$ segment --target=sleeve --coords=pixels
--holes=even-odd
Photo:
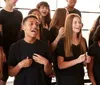
[[[23,39],[25,36],[25,34],[23,30],[22,29],[19,33],[19,39]]]
[[[10,66],[16,66],[17,64],[15,53],[17,52],[15,52],[16,48],[14,44],[12,45],[11,46],[9,51],[8,64]]]
[[[50,39],[49,37],[50,41],[51,44],[54,40],[55,40],[57,36],[56,35],[56,30],[55,29],[57,28],[51,28],[49,32]]]
[[[57,56],[65,56],[64,46],[64,42],[62,38],[58,43],[57,46],[56,50],[55,51]]]
[[[15,9],[16,13],[17,13],[21,23],[22,23],[23,17],[22,13],[17,9]]]
[[[0,24],[3,24],[3,16],[0,10]]]
[[[88,50],[88,55],[90,56],[94,56],[94,53],[93,48],[94,50],[93,46],[94,45],[91,45]]]
[[[3,44],[3,39],[2,32],[0,32],[0,46],[4,45]],[[0,13],[0,23],[2,26],[3,22],[3,16],[1,14],[1,10]]]
[[[93,38],[93,32],[90,32],[89,39],[89,44],[88,42],[89,46],[90,47],[93,43],[94,42],[92,36]]]
[[[52,55],[48,46],[46,48],[46,56],[48,57],[46,57],[49,61],[51,64],[52,60]]]
[[[86,49],[86,53],[88,50],[87,43],[85,37],[84,40]]]
[[[0,47],[3,46],[3,37],[1,31],[0,34]]]

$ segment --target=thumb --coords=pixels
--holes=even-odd
[[[26,58],[29,59],[29,57]]]

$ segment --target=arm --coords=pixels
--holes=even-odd
[[[90,80],[91,81],[93,85],[96,85],[95,78],[94,80],[93,69],[92,71],[93,67],[93,60],[94,60],[92,56],[91,59],[90,63],[87,64],[87,69]]]
[[[3,42],[2,39],[3,38],[2,35],[2,25],[0,23],[0,46],[1,48],[3,43],[1,42]]]
[[[9,75],[12,76],[16,76],[20,71],[22,67],[21,68],[20,64],[17,64],[15,67],[11,66],[9,66],[8,71]]]
[[[54,51],[56,48],[59,41],[64,35],[64,28],[62,26],[59,30],[58,36],[56,38],[51,44],[52,51]]]
[[[52,74],[52,65],[48,62],[44,64],[44,72],[48,75]]]
[[[32,63],[32,59],[29,59],[27,56],[27,58],[18,63],[15,67],[13,66],[9,66],[9,68],[8,72],[10,76],[15,76],[19,73],[22,68],[25,68],[31,66]]]
[[[63,69],[71,67],[79,63],[81,63],[85,61],[85,57],[84,54],[82,55],[80,55],[79,58],[69,61],[64,61],[64,57],[60,56],[59,55],[57,60],[58,62],[58,67],[61,69]]]

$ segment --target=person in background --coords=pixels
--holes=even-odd
[[[84,85],[84,67],[83,69],[84,63],[89,63],[90,61],[90,57],[87,57],[86,53],[87,49],[86,41],[84,37],[83,39],[82,32],[82,27],[83,25],[81,21],[81,17],[77,14],[71,13],[73,14],[70,14],[66,17],[64,29],[64,36],[63,38],[59,40],[56,50],[57,60],[57,64],[59,68],[57,78],[58,82],[57,80],[57,85]]]
[[[65,7],[66,11],[66,17],[67,15],[67,14],[74,13],[78,14],[81,18],[81,13],[77,8],[76,10],[75,6],[77,2],[77,0],[66,0],[67,2],[67,7]]]
[[[28,14],[29,15],[33,15],[37,17],[39,25],[39,29],[38,32],[39,32],[37,36],[37,39],[39,39],[46,43],[46,44],[50,45],[49,32],[47,29],[43,28],[42,20],[42,16],[39,10],[37,9],[31,9]],[[21,30],[20,34],[19,38],[20,36],[20,39],[24,38],[24,34],[25,35],[23,30]]]
[[[63,37],[63,34],[64,34],[64,23],[65,23],[65,16],[66,16],[66,14],[65,11],[61,9],[58,9],[55,11],[54,15],[50,23],[50,27],[49,30],[50,30],[50,43],[51,43],[51,50],[52,50],[52,53],[56,48],[58,41]],[[62,16],[63,14],[64,16]],[[61,17],[62,16],[62,17]]]
[[[19,30],[20,32],[22,20],[23,16],[22,18],[22,13],[19,11],[14,9],[14,7],[16,4],[18,0],[5,0],[5,4],[4,8],[0,11],[0,33],[2,37],[2,40],[1,38],[3,45],[0,47],[3,47],[4,52],[6,56],[6,60],[7,58],[8,60],[8,56],[10,45],[18,40]],[[7,60],[5,61],[7,62],[3,63],[3,74],[2,81],[5,83],[7,81],[8,75],[8,69]]]
[[[98,16],[98,17],[94,23],[91,30],[90,29],[89,40],[89,44],[88,42],[89,46],[89,47],[93,44],[94,40],[93,42],[93,37],[94,33],[96,30],[96,29],[100,24],[100,16]]]
[[[3,47],[0,47],[0,85],[4,85],[4,82],[2,81],[3,73],[3,63],[6,62],[5,57],[6,57],[2,48]],[[0,44],[1,45],[1,42]]]
[[[50,63],[51,61],[51,56],[48,45],[41,41],[36,38],[38,33],[38,20],[35,16],[31,15],[27,16],[23,19],[23,29],[25,33],[25,37],[22,39],[11,45],[9,53],[8,61],[9,69],[9,75],[11,76],[15,76],[14,85],[47,85],[49,84],[46,84],[45,75],[49,75],[51,73],[52,69],[52,67]]]
[[[53,61],[54,75],[56,75],[57,76],[57,69],[58,69],[58,66],[57,66],[57,57],[56,57],[55,50],[57,45],[59,41],[63,37],[63,34],[64,34],[64,28],[63,28],[64,27],[64,20],[63,20],[66,17],[62,16],[63,13],[65,13],[65,11],[61,10],[60,9],[55,11],[54,15],[50,23],[50,29],[49,30],[50,30],[50,48],[51,48],[51,51],[53,56],[52,58],[52,61]],[[66,14],[65,14],[66,15]],[[61,16],[62,16],[62,17]],[[56,80],[57,80],[57,79]]]
[[[94,43],[91,43],[93,44],[89,47],[88,54],[91,58],[91,62],[89,63],[87,67],[88,67],[88,73],[90,80],[92,83],[92,85],[100,85],[100,75],[99,77],[100,69],[100,24],[95,30],[93,37]]]
[[[38,3],[36,7],[38,9],[39,9],[40,12],[42,16],[43,20],[43,28],[49,29],[49,25],[51,20],[50,12],[50,8],[48,3],[44,1],[43,1],[39,3]]]

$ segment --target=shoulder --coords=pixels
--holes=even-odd
[[[36,42],[38,46],[42,47],[43,48],[47,47],[45,48],[49,47],[48,46],[45,42],[41,40],[37,40]]]
[[[81,12],[77,9],[75,7],[74,11],[81,16]]]
[[[74,10],[81,13],[78,9],[75,8]]]
[[[22,14],[19,10],[15,9],[14,8],[14,12],[17,13]]]
[[[14,8],[14,12],[13,10],[14,14],[15,14],[22,17],[22,14],[19,10],[15,9]]]
[[[19,47],[19,46],[22,42],[22,40],[20,40],[12,44],[10,48],[13,49],[15,49]]]
[[[51,27],[49,31],[52,32],[50,31],[54,31],[59,30],[57,28],[53,26],[54,27]]]
[[[3,8],[0,12],[0,18],[4,16],[5,12],[6,13],[4,9]]]
[[[92,44],[89,48],[89,49],[93,49],[96,50],[94,49],[98,47],[98,43],[96,42]]]

